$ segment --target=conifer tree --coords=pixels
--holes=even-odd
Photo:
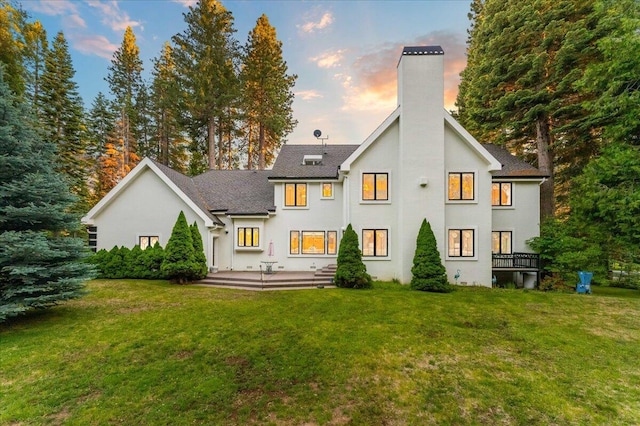
[[[192,278],[195,280],[199,280],[205,278],[208,270],[206,257],[205,255],[202,238],[196,221],[190,227],[192,236],[194,251],[194,273]]]
[[[23,96],[25,88],[24,69],[22,53],[23,37],[23,30],[25,18],[24,12],[12,6],[11,2],[7,0],[0,0],[0,65],[4,65],[5,69],[5,74],[4,81],[8,85],[10,90],[18,96]]]
[[[273,161],[276,152],[284,141],[287,134],[291,132],[297,123],[292,117],[292,104],[294,95],[292,91],[297,75],[287,75],[287,65],[282,56],[282,42],[277,39],[275,28],[270,25],[267,16],[263,14],[258,20],[255,27],[251,32],[246,46],[241,75],[245,114],[245,119],[250,127],[247,150],[248,158],[248,168],[251,169],[253,164],[253,153],[257,151],[258,169],[262,170]]]
[[[448,283],[446,274],[446,270],[441,261],[440,253],[437,248],[437,241],[428,220],[424,219],[421,225],[416,242],[416,250],[414,255],[413,264],[411,271],[413,275],[410,285],[412,289],[425,291],[438,292],[449,292],[453,289]]]
[[[45,60],[45,68],[42,78],[39,103],[42,107],[40,113],[40,120],[46,137],[57,146],[58,170],[67,177],[71,190],[78,198],[80,203],[77,207],[78,211],[86,211],[88,206],[87,168],[86,143],[83,124],[84,116],[82,104],[77,85],[73,80],[75,74],[65,38],[62,32],[59,32],[54,40]]]
[[[349,223],[340,242],[337,263],[337,269],[334,278],[335,286],[347,288],[369,288],[373,285],[371,277],[366,271],[366,267],[362,261],[362,255],[359,247],[358,236]]]
[[[196,263],[195,258],[194,247],[191,230],[186,220],[184,213],[181,211],[173,228],[172,233],[165,249],[165,257],[162,264],[161,270],[167,278],[182,285],[193,277]]]
[[[184,17],[187,27],[182,33],[175,35],[172,39],[175,48],[173,52],[180,85],[183,89],[182,94],[184,105],[188,118],[187,128],[206,133],[206,150],[209,169],[222,168],[224,142],[218,136],[218,145],[216,141],[218,127],[238,97],[238,80],[237,76],[238,58],[238,44],[234,37],[233,16],[218,0],[202,0],[190,7]],[[216,144],[219,152],[216,157]]]
[[[126,173],[135,166],[141,157],[137,154],[138,144],[136,131],[139,124],[140,113],[136,104],[143,82],[142,77],[143,66],[135,36],[131,27],[126,27],[122,44],[114,53],[106,80],[115,99],[115,105],[119,116],[117,129],[119,138],[124,146],[123,157],[124,166]]]
[[[112,149],[115,139],[115,124],[116,116],[114,115],[112,105],[100,91],[94,100],[86,118],[86,131],[89,181],[91,196],[91,205],[97,203],[113,186],[112,181],[117,183],[118,177],[108,177],[109,170],[103,169],[103,158],[106,154],[110,143]]]
[[[40,22],[26,23],[24,30],[24,38],[23,61],[25,69],[26,95],[26,100],[30,105],[35,116],[39,121],[42,110],[40,91],[42,77],[45,70],[46,56],[49,51],[46,31]]]
[[[84,282],[92,276],[93,270],[90,264],[83,261],[86,252],[84,240],[70,237],[70,233],[80,228],[80,222],[77,216],[68,211],[74,200],[63,178],[54,170],[55,156],[55,147],[36,133],[29,125],[27,107],[17,101],[4,80],[4,69],[0,66],[0,322],[35,308],[45,308],[82,295]]]

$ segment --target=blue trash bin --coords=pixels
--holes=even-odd
[[[593,272],[580,271],[578,272],[580,281],[577,285],[576,288],[577,293],[587,294],[591,294],[591,288],[590,286],[593,275]]]

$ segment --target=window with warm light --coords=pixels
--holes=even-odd
[[[492,252],[495,254],[512,254],[512,231],[492,231]]]
[[[255,227],[239,227],[237,235],[237,247],[259,247],[259,228]]]
[[[475,254],[474,249],[474,229],[450,229],[448,232],[448,257],[474,257]]]
[[[139,236],[139,242],[138,244],[142,250],[144,250],[149,247],[153,247],[155,244],[159,242],[159,237],[157,236]]]
[[[364,229],[362,232],[362,242],[363,240],[362,253],[363,257],[384,257],[388,256],[388,230],[384,229]]]
[[[285,183],[285,207],[303,207],[307,206],[307,185],[303,183]]]
[[[450,172],[448,175],[448,200],[474,200],[474,172]]]
[[[321,197],[324,198],[329,199],[333,198],[333,183],[322,183],[321,186]]]
[[[300,254],[300,235],[299,231],[290,231],[290,254],[294,254],[295,255]]]
[[[337,253],[338,246],[337,235],[337,231],[328,231],[327,234],[327,254],[330,255],[336,255]]]
[[[302,249],[302,254],[325,254],[325,232],[321,231],[301,231]]]
[[[504,182],[500,183],[492,183],[492,206],[512,206],[512,196],[511,198],[512,190],[512,183],[508,182]]]
[[[389,173],[363,173],[362,178],[362,200],[367,201],[386,201],[389,199],[388,194],[388,185]]]
[[[296,231],[290,231],[289,244],[289,253],[292,255],[336,255],[338,250],[337,231]]]

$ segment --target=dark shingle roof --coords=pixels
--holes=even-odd
[[[227,214],[247,215],[252,214],[266,214],[270,211],[275,211],[273,186],[268,180],[271,171],[235,170],[212,170],[193,178],[196,186],[208,205],[211,211],[223,211]]]
[[[184,175],[154,160],[155,165],[191,200],[204,212],[216,222],[222,224],[210,211],[241,215],[256,214],[266,214],[275,210],[273,192],[273,186],[268,182],[269,171],[225,170],[211,170],[193,178]]]
[[[533,178],[537,178],[548,177],[548,176],[535,167],[513,155],[504,148],[493,144],[482,144],[483,147],[498,161],[502,164],[502,170],[493,172],[492,175],[495,177],[510,177]]]
[[[283,145],[271,172],[270,179],[334,179],[338,177],[338,171],[339,167],[360,145],[328,145],[324,146],[318,145]],[[304,155],[322,155],[322,162],[318,165],[307,165],[303,164]]]

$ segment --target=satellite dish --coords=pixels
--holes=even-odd
[[[314,130],[313,135],[315,136],[313,137],[319,138],[322,134],[323,133],[319,130]]]

